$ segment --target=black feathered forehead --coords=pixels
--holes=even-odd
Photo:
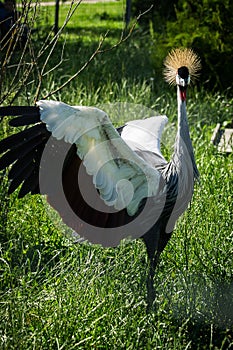
[[[181,66],[183,67],[178,68],[178,71],[177,72],[179,76],[183,79],[187,79],[189,76],[189,71],[187,67],[185,66]]]

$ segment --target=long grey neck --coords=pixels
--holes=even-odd
[[[191,166],[192,165],[194,178],[198,178],[199,175],[194,156],[192,142],[190,136],[187,116],[186,109],[186,102],[184,98],[183,102],[181,98],[180,88],[181,87],[177,86],[177,91],[178,113],[178,129],[176,139],[175,147],[173,157],[174,161],[179,164],[179,166],[182,170],[182,163],[185,162]]]

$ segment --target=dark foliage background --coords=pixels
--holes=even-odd
[[[134,15],[146,10],[153,4],[152,10],[143,17],[141,23],[145,30],[149,30],[152,41],[152,56],[155,66],[161,67],[161,57],[164,57],[169,49],[180,46],[191,47],[201,56],[203,66],[202,76],[207,86],[211,89],[224,89],[232,87],[233,75],[232,65],[233,49],[232,43],[233,41],[233,2],[229,0],[191,0],[187,1],[177,0],[167,0],[163,1],[153,0],[144,0],[146,1],[134,0],[132,6]]]

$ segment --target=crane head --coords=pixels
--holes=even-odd
[[[178,68],[176,76],[176,84],[180,86],[185,87],[190,83],[190,76],[188,68],[185,66],[181,66],[183,67]]]
[[[186,88],[188,84],[198,78],[201,67],[201,63],[199,58],[196,53],[194,53],[192,49],[183,48],[185,49],[176,49],[171,51],[166,58],[164,62],[165,67],[164,74],[165,79],[169,84],[174,85],[178,85]]]

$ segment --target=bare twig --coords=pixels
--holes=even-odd
[[[6,102],[10,105],[21,91],[28,85],[33,83],[36,87],[36,91],[34,95],[34,101],[38,101],[44,77],[46,76],[63,64],[64,58],[63,54],[65,46],[65,41],[61,50],[59,62],[51,68],[47,68],[49,61],[57,46],[58,41],[67,24],[83,0],[72,0],[64,22],[56,34],[51,30],[46,39],[39,49],[35,50],[31,37],[32,29],[37,17],[37,11],[40,5],[39,0],[35,0],[35,4],[32,8],[32,0],[22,0],[21,15],[9,32],[9,41],[5,44],[7,47],[0,70],[0,103]],[[45,99],[59,92],[80,75],[95,58],[98,54],[102,54],[115,49],[130,38],[140,18],[152,8],[149,9],[137,17],[131,27],[126,33],[123,29],[119,39],[115,44],[107,48],[102,48],[108,33],[107,33],[100,39],[96,49],[78,71],[70,77],[61,85],[43,97]],[[24,46],[22,49],[20,57],[16,64],[13,59],[17,46],[20,41],[22,27],[21,23],[26,23],[28,28],[28,35]],[[7,86],[7,91],[2,91],[2,83],[6,74],[11,69],[15,70],[10,82],[9,86]],[[41,59],[43,63],[40,63]]]
[[[49,70],[49,71],[45,72],[46,67],[51,57],[51,56],[55,49],[59,38],[64,29],[76,10],[80,4],[81,4],[82,0],[79,0],[76,4],[74,0],[71,3],[70,7],[63,24],[61,27],[50,42],[41,48],[37,56],[39,59],[46,51],[46,50],[50,48],[41,70],[39,74],[38,73],[39,80],[34,98],[34,101],[37,101],[40,91],[43,79],[44,76],[48,74],[48,72],[52,72],[57,67],[61,65],[63,61],[63,55],[65,42],[61,53],[61,57],[60,61],[56,66]],[[75,5],[74,7],[72,6]]]
[[[51,96],[60,91],[66,86],[79,75],[80,75],[81,72],[85,70],[88,65],[92,62],[95,57],[100,51],[100,49],[105,39],[105,37],[101,38],[103,39],[100,39],[98,46],[94,52],[81,68],[72,76],[68,79],[67,80],[66,82],[61,85],[56,89],[52,91],[48,94],[44,96],[43,95],[43,99],[46,99]]]
[[[138,15],[126,36],[124,36],[124,31],[122,31],[121,36],[118,42],[110,47],[111,48],[103,49],[101,50],[103,44],[108,34],[108,32],[101,38],[96,49],[92,54],[90,57],[78,71],[68,79],[61,85],[60,86],[43,97],[43,99],[48,99],[46,98],[50,97],[60,91],[72,81],[80,75],[94,59],[97,55],[101,53],[102,54],[113,50],[120,46],[123,42],[127,41],[131,36],[140,18],[149,11],[151,10],[152,6],[149,9],[142,13]]]
[[[2,80],[6,71],[12,68],[16,68],[6,92],[1,96],[0,103],[7,101],[10,105],[11,104],[24,86],[33,69],[34,62],[26,62],[25,57],[29,44],[31,40],[31,30],[32,26],[31,24],[35,22],[36,18],[36,9],[34,9],[33,14],[29,21],[30,2],[22,2],[22,13],[14,24],[10,29],[7,35],[9,35],[9,39],[7,43],[8,47],[3,59],[1,67],[1,76]],[[25,23],[29,24],[28,25],[28,33],[27,38],[21,50],[21,54],[19,60],[16,64],[9,64],[16,53],[17,44],[18,46],[21,40],[21,36],[23,33]],[[20,77],[20,75],[22,69],[22,73]],[[1,49],[4,50],[4,47]]]

